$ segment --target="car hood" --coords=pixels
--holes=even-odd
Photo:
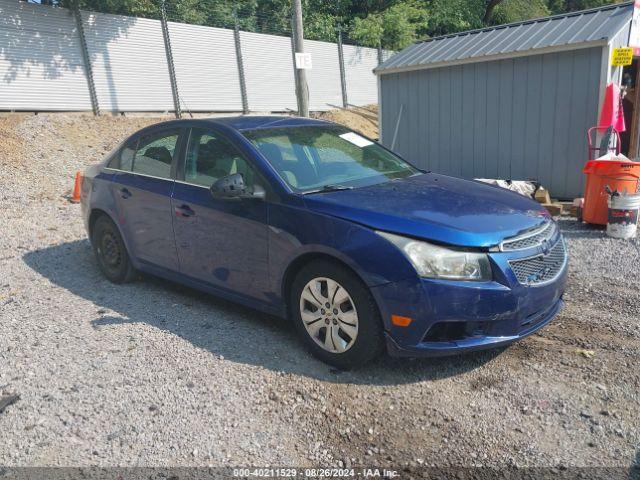
[[[304,197],[307,207],[313,211],[355,222],[375,229],[452,245],[471,247],[489,247],[499,244],[502,240],[539,225],[549,217],[547,211],[535,201],[516,193],[484,183],[431,173],[428,173],[381,184],[350,190],[310,194]]]

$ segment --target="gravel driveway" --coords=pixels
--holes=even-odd
[[[75,171],[99,159],[129,132],[157,119],[58,115],[0,117],[0,197],[3,207],[0,241],[0,395],[18,394],[20,399],[0,412],[0,466],[114,465],[155,466],[191,465],[382,466],[422,465],[615,466],[627,468],[640,461],[640,278],[640,242],[607,239],[602,231],[562,219],[571,257],[567,305],[560,317],[540,333],[506,349],[437,360],[382,360],[363,370],[339,373],[309,357],[285,322],[149,276],[126,286],[111,285],[99,273],[83,229],[79,207],[66,201]]]

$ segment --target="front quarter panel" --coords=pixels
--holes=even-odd
[[[344,220],[310,211],[302,205],[270,204],[269,209],[269,253],[271,292],[282,292],[283,284],[287,268],[297,259],[306,254],[312,253],[329,255],[344,263],[354,270],[369,287],[417,277],[415,270],[400,251],[396,247],[369,228]]]

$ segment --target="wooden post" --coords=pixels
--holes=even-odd
[[[632,160],[635,160],[639,153],[640,129],[640,67],[640,60],[637,56],[634,60],[636,61],[636,72],[633,108],[633,114],[631,126],[631,132],[629,144],[629,153],[628,157]]]
[[[304,117],[309,117],[309,94],[305,69],[296,67],[295,71],[297,79],[296,86],[296,90],[298,105],[298,115]],[[302,9],[301,0],[293,0],[293,22],[292,20],[294,47],[295,53],[304,53],[304,39],[303,30]]]

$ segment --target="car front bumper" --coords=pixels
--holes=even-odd
[[[501,347],[507,345],[524,338],[536,332],[548,324],[560,311],[564,303],[562,299],[559,299],[548,312],[544,313],[531,327],[520,331],[518,334],[497,336],[485,335],[480,335],[453,341],[433,342],[424,342],[420,344],[412,346],[400,346],[387,331],[385,334],[386,338],[387,349],[390,355],[396,357],[432,357],[452,355]]]
[[[464,282],[428,279],[416,279],[382,285],[372,288],[373,295],[377,302],[384,322],[388,350],[391,356],[442,356],[498,347],[509,344],[534,333],[549,323],[560,311],[563,305],[562,297],[565,289],[567,273],[567,263],[553,281],[537,286],[527,286],[520,284],[509,266],[509,259],[503,253],[493,257],[494,280],[489,282]],[[392,314],[412,318],[412,323],[408,327],[395,326],[391,320]]]

